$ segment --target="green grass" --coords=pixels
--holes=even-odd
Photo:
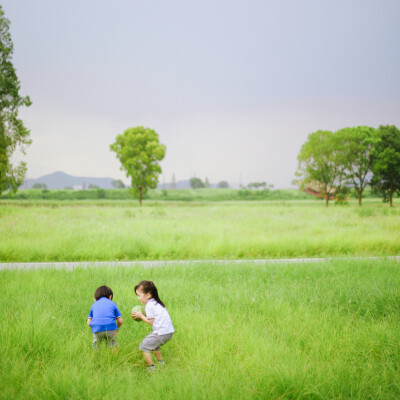
[[[207,189],[194,189],[160,190],[161,189],[149,190],[144,197],[145,201],[180,201],[184,202],[197,201],[212,201],[263,200],[263,199],[274,200],[319,200],[303,191],[295,189],[257,190],[219,189],[209,188]],[[66,201],[99,200],[123,200],[137,202],[128,189],[110,189],[72,190],[23,189],[18,191],[14,196],[9,193],[1,194],[0,199],[29,200],[51,200]]]
[[[122,268],[93,268],[72,270],[0,271],[2,333],[0,337],[0,397],[6,399],[138,399],[396,399],[400,398],[400,284],[399,263],[390,261],[335,262],[291,265],[239,266],[193,265],[146,269],[140,267]],[[132,306],[138,303],[132,289],[142,279],[154,280],[174,322],[177,334],[162,348],[167,367],[150,376],[143,371],[145,366],[137,346],[150,329],[149,325],[134,322],[129,316]],[[119,358],[114,360],[106,350],[97,359],[91,349],[91,333],[85,322],[96,286],[107,284],[114,290],[114,298],[125,320],[118,337]]]
[[[144,202],[155,201],[163,202],[166,201],[177,201],[181,202],[202,201],[212,202],[231,201],[248,201],[271,200],[306,200],[322,202],[322,198],[317,198],[301,190],[296,189],[254,190],[225,188],[227,189],[206,188],[202,189],[188,189],[166,190],[156,189],[148,191],[144,196]],[[138,200],[132,196],[131,191],[127,189],[101,189],[79,190],[65,190],[31,189],[23,189],[14,194],[7,192],[0,195],[0,199],[27,200],[31,201],[38,200],[73,201],[82,201],[87,200],[96,201],[110,200],[108,201],[123,200],[137,203]],[[368,186],[363,193],[363,198],[367,199],[376,197]],[[350,199],[357,199],[356,195],[353,191],[350,195]]]
[[[373,200],[366,200],[361,208],[353,201],[348,205],[325,208],[322,202],[311,201],[207,202],[150,202],[141,208],[131,202],[101,200],[74,202],[40,201],[4,201],[0,203],[0,262],[57,261],[89,261],[181,259],[240,259],[343,256],[385,256],[400,254],[399,207],[389,208],[386,204]]]

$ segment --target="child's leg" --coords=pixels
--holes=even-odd
[[[173,334],[174,333],[172,333],[168,334],[159,336],[159,338],[158,347],[154,349],[154,353],[158,361],[161,362],[162,365],[164,365],[164,363],[162,360],[162,356],[160,346],[164,344],[170,340],[172,338]]]
[[[162,359],[161,351],[160,350],[156,350],[155,352],[154,350],[154,354],[158,361],[161,361]]]
[[[148,366],[153,365],[153,362],[152,357],[150,352],[143,351],[142,353]]]
[[[106,346],[110,348],[112,352],[115,356],[118,356],[118,351],[116,338],[117,334],[117,330],[112,330],[114,331],[104,331]]]

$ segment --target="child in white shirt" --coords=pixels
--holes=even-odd
[[[157,289],[152,281],[142,281],[137,285],[135,287],[135,292],[140,302],[145,305],[145,315],[140,311],[132,312],[131,316],[135,319],[139,318],[153,327],[153,331],[148,335],[144,339],[139,346],[139,350],[141,350],[148,366],[147,369],[152,372],[155,368],[151,354],[152,350],[160,365],[164,366],[165,364],[162,358],[160,347],[171,339],[174,332],[174,328],[169,314],[164,304],[159,298]]]

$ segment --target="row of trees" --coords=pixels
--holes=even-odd
[[[197,177],[193,177],[189,180],[190,186],[193,189],[205,188],[209,188],[210,186],[210,184],[208,178],[206,178],[204,182],[199,178]],[[218,188],[229,188],[229,183],[226,181],[220,181],[217,185]]]
[[[303,145],[298,156],[298,168],[296,172],[296,178],[293,182],[303,189],[312,191],[325,199],[326,207],[332,198],[340,199],[346,197],[353,189],[356,193],[360,207],[362,203],[362,195],[366,186],[370,185],[375,193],[381,195],[392,207],[394,193],[400,194],[400,130],[393,125],[381,126],[377,129],[365,126],[361,126],[341,129],[335,132],[321,130],[310,134],[307,140]]]
[[[271,184],[267,184],[266,182],[251,182],[246,186],[240,185],[241,190],[242,189],[253,190],[263,190],[265,191],[273,188],[275,186]]]
[[[114,180],[111,182],[111,186],[116,189],[121,189],[125,188],[125,184],[120,180]],[[45,183],[37,182],[33,184],[32,188],[35,189],[47,189],[47,185]],[[89,184],[88,189],[100,189],[99,185]],[[68,186],[63,189],[73,189],[73,186]],[[84,182],[82,188],[86,189],[85,185],[86,185]]]

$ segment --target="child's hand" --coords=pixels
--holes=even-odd
[[[142,319],[144,315],[143,314],[141,311],[135,311],[137,312],[132,312],[131,314],[132,318],[137,319]]]

